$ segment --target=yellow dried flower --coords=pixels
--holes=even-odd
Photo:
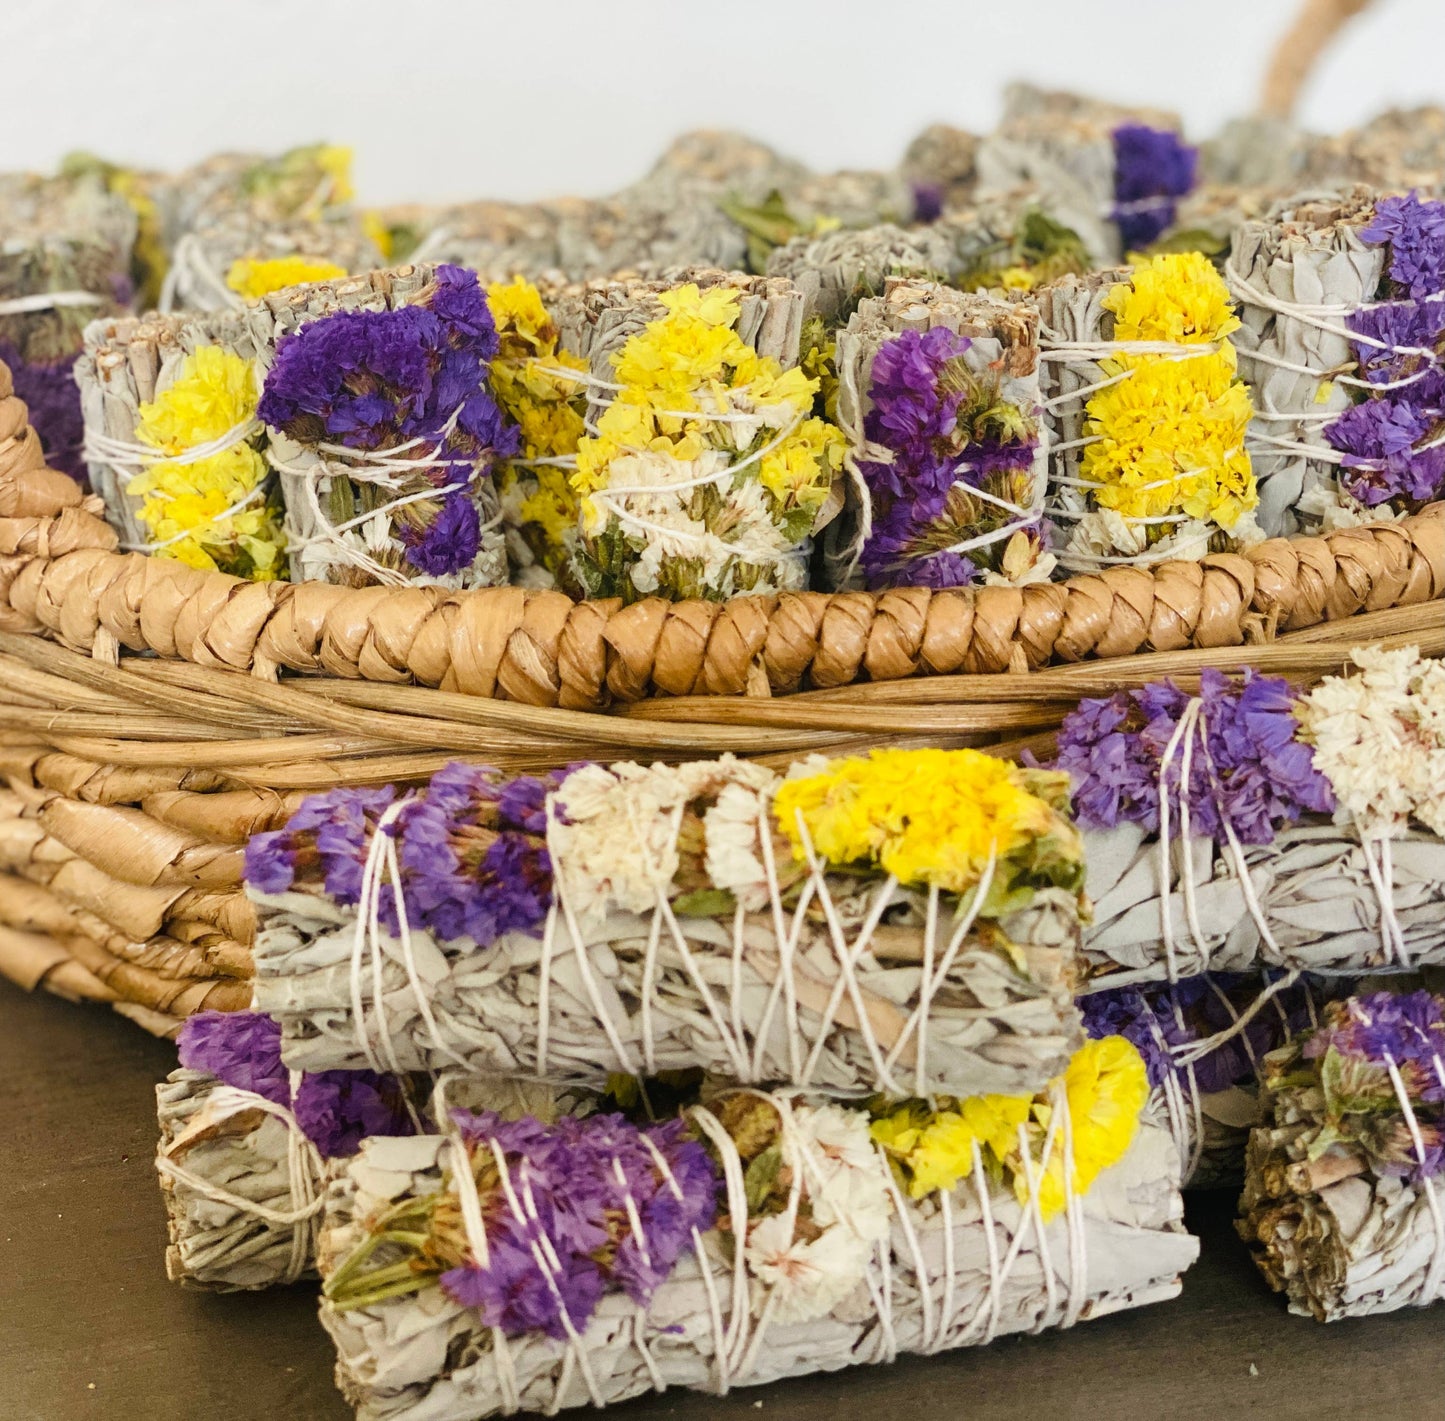
[[[876,864],[905,884],[934,885],[960,895],[975,886],[991,856],[1000,861],[1044,836],[1077,847],[1077,833],[1057,809],[1029,789],[1026,777],[1035,773],[974,750],[877,750],[865,758],[845,758],[832,762],[824,772],[785,781],[777,793],[774,810],[781,830],[802,857],[801,817],[816,852],[833,865]]]
[[[255,416],[258,394],[252,365],[237,354],[209,345],[188,355],[174,384],[139,409],[137,440],[168,456],[128,482],[127,493],[143,498],[139,519],[160,555],[203,569],[230,571],[258,581],[279,577],[284,538],[274,510],[260,491],[268,472],[263,458],[251,444],[242,439],[192,462],[174,462],[182,455],[248,427]]]
[[[226,276],[226,285],[244,299],[253,300],[288,287],[348,276],[346,269],[327,260],[291,255],[272,259],[241,258],[233,263]]]

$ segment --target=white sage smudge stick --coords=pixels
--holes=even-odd
[[[183,1285],[216,1291],[256,1290],[314,1276],[317,1234],[325,1182],[345,1162],[325,1159],[305,1135],[291,1111],[254,1092],[228,1086],[206,1071],[180,1068],[156,1087],[160,1138],[156,1164],[168,1221],[167,1277]],[[563,1094],[544,1084],[470,1077],[445,1080],[422,1117],[437,1129],[447,1108],[495,1111],[504,1119],[536,1118],[548,1124],[562,1113],[585,1114],[592,1102],[578,1093]]]
[[[741,268],[746,250],[745,233],[719,208],[713,186],[671,176],[647,180],[611,198],[568,198],[536,203],[479,202],[436,213],[430,230],[413,253],[413,260],[453,262],[477,270],[484,280],[551,279],[586,281],[621,272],[694,265]]]
[[[587,429],[598,441],[584,441],[577,456],[596,459],[582,503],[577,573],[590,595],[635,598],[658,592],[677,599],[803,589],[806,584],[812,535],[836,512],[833,464],[841,443],[834,431],[811,418],[811,400],[801,385],[785,397],[758,396],[752,384],[733,380],[716,344],[706,378],[699,374],[687,398],[694,412],[662,408],[641,383],[634,401],[618,383],[620,358],[633,336],[643,341],[674,319],[660,297],[673,290],[699,308],[710,295],[724,292],[731,306],[722,321],[740,342],[770,363],[755,375],[771,391],[776,373],[798,365],[804,298],[787,280],[705,268],[666,268],[653,279],[622,278],[566,287],[547,303],[565,349],[590,363]],[[697,439],[671,442],[676,435],[634,449],[635,434],[618,439],[607,414],[624,414],[635,404],[652,429],[681,432],[689,423]],[[769,460],[796,462],[812,476],[775,479]],[[675,318],[686,322],[706,319],[696,312]]]
[[[223,216],[244,215],[247,219],[273,225],[344,217],[350,200],[349,172],[351,157],[349,150],[322,143],[296,147],[279,154],[243,153],[217,153],[182,171],[164,176],[147,176],[146,192],[158,207],[167,248],[172,250],[183,236],[208,222]]]
[[[1047,580],[1055,562],[1038,537],[1045,504],[1049,455],[1047,432],[1040,416],[1041,374],[1038,315],[1030,305],[985,294],[959,292],[929,281],[888,278],[883,295],[864,300],[837,336],[838,422],[849,439],[847,500],[843,517],[830,530],[826,547],[830,581],[836,587],[858,586],[869,565],[869,543],[881,514],[869,482],[869,465],[898,463],[896,452],[867,438],[866,417],[873,404],[870,386],[878,352],[906,331],[923,332],[943,328],[969,340],[959,365],[989,398],[972,401],[997,411],[1010,410],[1019,427],[1017,441],[1024,466],[993,475],[970,469],[969,459],[978,449],[966,443],[959,449],[955,499],[936,519],[921,518],[898,562],[898,582],[907,585],[907,561],[946,551],[971,561],[988,581],[1012,585]],[[916,495],[906,483],[898,499],[912,503]]]
[[[400,519],[411,502],[440,500],[443,492],[430,475],[446,466],[444,454],[426,440],[416,439],[392,449],[353,452],[334,444],[309,445],[272,430],[266,444],[266,457],[280,477],[292,579],[352,585],[437,585],[454,588],[506,585],[508,574],[498,498],[488,469],[448,472],[445,478],[464,483],[467,498],[475,505],[481,529],[477,554],[467,567],[441,576],[425,575],[404,562]],[[284,337],[340,312],[399,310],[428,294],[436,277],[435,264],[415,264],[320,282],[272,293],[246,305],[238,316],[245,329],[243,350],[255,361],[262,385]]]
[[[786,278],[803,293],[806,317],[818,315],[829,328],[843,323],[864,298],[880,295],[889,277],[944,278],[953,272],[955,245],[935,226],[906,229],[890,224],[855,230],[837,230],[818,236],[798,236],[769,254],[767,274]]]
[[[1298,824],[1281,828],[1270,845],[1233,847],[1197,837],[1185,840],[1177,832],[1165,855],[1157,838],[1128,822],[1106,831],[1083,830],[1094,919],[1085,931],[1081,955],[1094,982],[1102,987],[1185,977],[1208,971],[1247,971],[1263,964],[1326,974],[1423,967],[1445,963],[1445,840],[1415,829],[1394,840],[1362,839],[1355,828],[1309,815]],[[1161,859],[1167,859],[1169,891],[1161,892]]]
[[[228,280],[236,263],[298,258],[311,263],[327,263],[353,275],[383,266],[381,253],[356,222],[339,220],[272,224],[244,211],[230,211],[204,220],[177,241],[160,298],[160,310],[201,311],[241,307],[245,302]]]
[[[543,940],[513,932],[481,952],[468,942],[443,942],[414,927],[403,942],[322,898],[304,894],[254,895],[265,924],[257,939],[254,1005],[282,1022],[284,1059],[298,1069],[362,1068],[374,1058],[401,1070],[449,1067],[595,1084],[607,1073],[646,1074],[695,1066],[741,1081],[789,1081],[843,1094],[924,1092],[1015,1094],[1035,1088],[1058,1071],[1080,1039],[1066,976],[1078,921],[1065,895],[1047,890],[1035,907],[998,925],[1013,951],[962,931],[919,896],[887,884],[847,906],[864,917],[858,926],[829,928],[786,910],[780,927],[773,914],[740,914],[734,922],[680,916],[661,905],[650,915],[615,913],[583,929],[564,905],[549,917]],[[885,907],[911,901],[920,923],[906,928],[872,921]],[[820,873],[814,885],[819,898],[837,909],[838,879]],[[925,1005],[921,966],[936,963]]]
[[[1374,298],[1385,270],[1386,249],[1365,244],[1359,235],[1374,217],[1374,193],[1359,187],[1343,196],[1306,197],[1278,205],[1268,218],[1245,221],[1235,232],[1225,274],[1243,327],[1233,335],[1241,374],[1252,390],[1254,412],[1247,441],[1261,494],[1257,518],[1265,535],[1272,537],[1382,518],[1389,510],[1359,510],[1340,490],[1337,476],[1341,455],[1326,442],[1324,430],[1352,402],[1355,361],[1345,317]]]
[[[1418,190],[1422,198],[1440,196],[1445,179],[1445,110],[1431,104],[1410,109],[1389,109],[1360,127],[1329,135],[1312,135],[1302,145],[1297,187],[1322,187],[1364,183],[1380,191],[1403,192]]]
[[[160,1133],[157,1167],[168,1218],[167,1276],[172,1280],[219,1291],[245,1290],[292,1282],[313,1272],[326,1164],[286,1108],[252,1092],[228,1088],[206,1072],[179,1069],[156,1088]]]
[[[220,313],[186,318],[152,313],[136,318],[97,320],[86,328],[84,348],[74,367],[85,428],[85,456],[92,489],[104,500],[107,520],[120,533],[123,543],[133,548],[149,548],[151,536],[139,518],[144,497],[125,492],[132,479],[165,458],[162,452],[137,441],[141,408],[177,382],[187,358],[203,346],[231,346],[240,338],[240,326],[229,314]]]
[[[923,130],[909,143],[900,166],[901,173],[924,203],[934,202],[941,213],[967,205],[973,197],[977,174],[978,135],[946,124],[933,124]]]
[[[1269,1285],[1286,1295],[1290,1312],[1327,1321],[1429,1305],[1445,1298],[1445,1199],[1439,1174],[1437,1105],[1431,1101],[1428,1120],[1421,1100],[1445,1088],[1445,1061],[1429,1047],[1433,1037],[1420,1029],[1403,1033],[1396,1027],[1393,1038],[1416,1054],[1408,1063],[1395,1061],[1388,1045],[1370,1046],[1364,1056],[1348,1048],[1337,1066],[1346,1083],[1356,1073],[1361,1094],[1330,1100],[1321,1079],[1334,1048],[1323,1062],[1299,1062],[1300,1043],[1295,1043],[1266,1060],[1268,1122],[1251,1133],[1237,1227]],[[1392,1163],[1383,1168],[1371,1149],[1388,1153]],[[1389,1085],[1380,1095],[1378,1081],[1386,1071]]]
[[[0,175],[0,340],[12,346],[22,365],[55,365],[79,351],[85,324],[96,317],[118,314],[129,301],[131,261],[136,239],[137,217],[123,199],[109,193],[97,179],[89,176],[49,178],[17,173]]]
[[[1178,134],[1181,123],[1176,115],[1158,110],[1125,108],[1070,94],[1045,92],[1026,84],[1012,84],[1006,92],[1004,122],[980,141],[977,152],[977,183],[980,193],[1002,193],[1023,183],[1033,184],[1045,195],[1049,213],[1088,242],[1095,261],[1105,265],[1124,256],[1118,231],[1108,220],[1115,207],[1116,158],[1114,132],[1123,125],[1141,125],[1159,131]]]
[[[369,840],[358,905],[343,908],[318,889],[252,894],[263,922],[256,942],[254,1004],[281,1023],[283,1060],[298,1070],[370,1067],[394,1073],[447,1068],[600,1085],[608,1073],[640,1075],[693,1067],[740,1082],[787,1082],[842,1094],[1030,1094],[1060,1071],[1082,1038],[1070,991],[1080,903],[1064,889],[1042,888],[997,923],[977,918],[1000,865],[991,857],[968,899],[901,885],[892,877],[832,870],[804,834],[806,862],[783,861],[772,834],[775,780],[750,765],[725,766],[726,787],[705,783],[715,766],[693,767],[578,771],[565,784],[566,820],[552,809],[546,831],[554,897],[539,936],[512,931],[480,949],[470,940],[440,940],[399,913],[395,936],[380,921],[383,890],[404,903],[397,853],[387,829],[405,810],[405,800],[388,809]],[[712,897],[731,895],[715,917],[671,894],[687,805],[706,794],[717,798],[704,820]]]
[[[1023,1198],[990,1182],[980,1162],[952,1194],[906,1200],[881,1153],[873,1159],[891,1203],[886,1233],[870,1246],[864,1279],[826,1314],[805,1321],[778,1321],[768,1293],[747,1265],[748,1210],[738,1152],[720,1126],[706,1132],[725,1160],[725,1200],[736,1231],[700,1234],[642,1310],[621,1293],[605,1295],[585,1328],[560,1342],[535,1331],[509,1337],[482,1326],[478,1312],[454,1304],[439,1288],[343,1310],[323,1301],[322,1319],[338,1349],[338,1382],[363,1421],[477,1421],[495,1414],[614,1403],[667,1385],[712,1392],[840,1367],[987,1343],[998,1335],[1057,1327],[1177,1296],[1181,1274],[1197,1256],[1197,1242],[1183,1230],[1175,1151],[1167,1133],[1145,1116],[1129,1151],[1081,1196],[1070,1189],[1064,1210],[1045,1224],[1034,1187]],[[373,1140],[329,1188],[320,1248],[320,1270],[326,1279],[366,1236],[367,1220],[395,1203],[446,1187],[452,1145],[447,1139]],[[1054,1099],[1059,1131],[1068,1132],[1068,1105],[1061,1093]]]

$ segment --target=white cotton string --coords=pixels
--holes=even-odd
[[[1392,380],[1378,381],[1349,374],[1350,369],[1359,368],[1353,364],[1324,371],[1299,362],[1292,362],[1264,351],[1239,348],[1239,355],[1266,365],[1352,388],[1366,391],[1386,392],[1410,386],[1430,376],[1439,362],[1439,357],[1433,355],[1415,372]],[[1412,356],[1420,356],[1425,353],[1415,348],[1396,350],[1387,347],[1389,352]],[[1289,418],[1302,420],[1311,417],[1303,412],[1290,415],[1276,413],[1273,417],[1284,419]],[[1323,417],[1331,419],[1338,418],[1340,411],[1329,412]],[[1264,412],[1256,408],[1256,416]]]
[[[1039,1163],[1032,1158],[1026,1127],[1021,1123],[1017,1128],[1017,1142],[1021,1169],[1025,1177],[1026,1195],[1018,1229],[1010,1253],[1020,1247],[1031,1227],[1034,1234],[1039,1268],[1045,1288],[1045,1308],[1029,1331],[1033,1336],[1042,1331],[1058,1308],[1057,1288],[1041,1205],[1041,1183],[1046,1174],[1056,1136],[1057,1112],[1051,1112]]]
[[[173,454],[150,445],[113,438],[97,430],[86,431],[83,454],[89,462],[109,465],[118,471],[136,473],[156,465],[192,466],[245,442],[261,431],[264,427],[255,417],[237,423],[216,437],[182,449]]]
[[[157,1171],[212,1202],[223,1204],[264,1223],[292,1229],[290,1257],[283,1282],[295,1282],[311,1264],[315,1253],[315,1237],[324,1200],[321,1187],[324,1165],[318,1149],[302,1129],[292,1110],[256,1093],[220,1085],[209,1093],[204,1108],[208,1120],[216,1123],[247,1112],[261,1111],[281,1121],[287,1132],[287,1192],[294,1203],[290,1209],[278,1209],[234,1193],[177,1163],[170,1153],[182,1142],[176,1141],[158,1152],[155,1162]],[[299,1073],[292,1073],[292,1097]]]
[[[746,1349],[750,1319],[750,1308],[746,1256],[748,1209],[744,1174],[735,1143],[712,1112],[699,1105],[689,1113],[716,1147],[723,1171],[734,1241],[731,1295],[728,1324],[717,1351],[718,1377],[718,1394],[725,1394],[736,1371],[733,1355]]]
[[[1003,1282],[990,1194],[979,1143],[975,1137],[970,1142],[972,1157],[972,1177],[979,1204],[981,1221],[984,1232],[986,1258],[988,1265],[988,1287],[975,1315],[961,1335],[960,1343],[972,1336],[975,1324],[982,1318],[984,1325],[980,1340],[985,1346],[996,1337],[1001,1311],[1001,1298]]]
[[[365,910],[375,892],[373,881],[380,870],[382,849],[377,836],[372,837],[363,866],[360,901],[355,919],[349,967],[349,991],[352,1013],[352,1027],[360,1050],[370,1069],[381,1073],[384,1068],[380,1057],[373,1048],[367,1028],[367,1007],[363,984],[363,969],[370,913]],[[380,992],[375,992],[375,999],[379,1010],[382,1005]]]
[[[705,1291],[719,1373],[719,1393],[725,1393],[726,1388],[724,1327],[713,1274],[712,1262],[707,1253],[703,1237],[696,1224],[691,1227],[691,1237],[700,1277]],[[667,1160],[650,1136],[644,1132],[641,1138],[664,1182],[678,1204],[685,1204],[685,1196]]]
[[[212,264],[200,239],[193,233],[186,233],[176,243],[162,286],[158,301],[158,310],[165,315],[175,310],[181,273],[189,275],[220,306],[239,309],[245,304],[240,295],[229,287],[220,273]]]
[[[1042,515],[1045,507],[1046,479],[1031,474],[1031,502],[1025,506],[995,496],[984,489],[961,481],[955,481],[954,488],[964,490],[968,496],[1014,515],[1011,521],[994,530],[955,542],[939,551],[962,554],[1012,538],[1014,533],[1034,526]],[[956,466],[956,472],[969,467],[965,463]]]
[[[1379,931],[1386,962],[1396,960],[1401,967],[1408,968],[1412,965],[1395,909],[1393,891],[1393,863],[1388,836],[1371,837],[1361,831],[1360,839],[1362,854],[1380,909]],[[1376,861],[1375,852],[1378,848],[1381,862]]]
[[[1285,955],[1273,934],[1263,907],[1255,890],[1245,851],[1236,831],[1224,797],[1222,778],[1211,750],[1201,702],[1198,733],[1211,793],[1239,884],[1249,912],[1264,944],[1274,961],[1283,963]],[[1187,781],[1188,769],[1183,772]]]
[[[1179,980],[1172,911],[1173,856],[1171,849],[1171,821],[1169,773],[1182,742],[1191,735],[1197,718],[1199,701],[1195,698],[1187,704],[1161,756],[1158,774],[1159,811],[1159,835],[1157,859],[1159,872],[1161,935],[1166,957],[1167,978],[1172,984]],[[1209,969],[1208,945],[1197,931],[1198,923],[1190,917],[1189,905],[1192,895],[1192,852],[1189,846],[1189,785],[1181,773],[1180,795],[1181,833],[1184,846],[1181,878],[1190,884],[1185,902],[1187,918],[1203,957],[1200,971]]]
[[[975,924],[992,885],[998,862],[996,842],[991,842],[990,850],[967,910],[957,919],[949,944],[932,976],[920,979],[918,1003],[910,1014],[886,1059],[886,1065],[891,1069],[898,1059],[914,1031],[922,1033],[924,1020],[937,993],[941,990],[966,939]],[[920,1085],[919,1094],[927,1094],[922,1088],[921,1072],[922,1053],[920,1048],[918,1066],[915,1071],[915,1079]]]
[[[451,1173],[457,1196],[468,1248],[477,1267],[483,1270],[490,1267],[490,1252],[470,1151],[450,1116],[440,1116],[437,1123],[447,1132],[445,1145],[451,1161]],[[499,1385],[502,1392],[504,1414],[513,1415],[520,1407],[520,1394],[510,1345],[500,1326],[491,1329]]]
[[[715,552],[727,555],[748,563],[763,565],[776,565],[806,561],[807,548],[795,545],[773,550],[724,541],[712,533],[670,528],[625,509],[607,497],[607,491],[598,490],[589,495],[596,503],[631,529],[686,546],[709,547]],[[650,493],[667,492],[670,486],[663,485],[648,489]]]
[[[383,834],[379,825],[376,837],[384,839],[385,866],[392,888],[398,922],[397,941],[404,969],[418,1012],[426,1028],[436,1054],[447,1058],[465,1071],[470,1067],[467,1059],[452,1048],[443,1034],[433,1013],[428,992],[422,982],[416,962],[410,927],[409,916],[395,838],[389,834]],[[374,940],[380,953],[381,927],[377,918]],[[408,1109],[419,1131],[422,1125],[408,1099]],[[409,797],[398,806],[398,816],[404,809]],[[379,891],[376,896],[375,910],[379,912]]]
[[[653,886],[655,899],[654,916],[660,918],[667,929],[686,972],[697,990],[737,1079],[748,1079],[748,1061],[743,1039],[731,1032],[715,997],[690,948],[668,898],[670,875],[666,875],[654,855],[647,834],[639,821],[636,803],[629,798],[627,805],[629,826],[646,873]],[[684,805],[679,804],[673,811],[669,828],[669,839],[675,847],[680,831]]]
[[[1363,308],[1337,304],[1309,305],[1290,302],[1254,287],[1230,261],[1225,268],[1225,277],[1230,286],[1250,303],[1354,343],[1395,355],[1417,356],[1434,361],[1437,353],[1426,347],[1398,346],[1334,323],[1326,317],[1344,318]]]
[[[529,1238],[529,1251],[556,1305],[566,1338],[593,1405],[600,1408],[604,1402],[588,1357],[588,1351],[576,1329],[557,1281],[562,1271],[560,1259],[542,1225],[531,1190],[528,1167],[524,1162],[519,1169],[521,1188],[520,1196],[514,1184],[504,1152],[495,1138],[491,1137],[486,1141],[496,1166],[503,1195],[514,1216]],[[557,1399],[559,1403],[563,1388],[559,1383]]]
[[[1223,341],[1201,342],[1196,343],[1164,341],[1104,341],[1082,342],[1058,340],[1046,332],[1040,342],[1040,360],[1061,362],[1100,361],[1120,355],[1153,355],[1183,360],[1216,353],[1228,343]]]
[[[937,1328],[934,1323],[934,1299],[927,1261],[905,1200],[889,1163],[881,1154],[879,1160],[881,1173],[894,1210],[895,1222],[902,1233],[909,1252],[917,1284],[920,1314],[920,1341],[918,1351],[927,1354],[941,1349],[943,1328],[946,1318],[940,1310]],[[940,1198],[946,1197],[947,1191],[938,1190]]]
[[[1234,1026],[1241,1026],[1242,1016],[1231,999],[1211,975],[1206,979],[1207,985],[1217,1001],[1222,1005]],[[1265,986],[1247,1010],[1247,1016],[1252,1018],[1258,1015],[1268,1003],[1274,1003],[1282,1016],[1277,992],[1270,990],[1271,986],[1266,975]],[[1257,1052],[1247,1030],[1241,1029],[1238,1036],[1240,1044],[1249,1062],[1251,1072],[1258,1081],[1261,1077],[1261,1067]],[[1297,971],[1293,976],[1297,979],[1299,975]]]
[[[601,1025],[616,1058],[618,1071],[630,1075],[641,1074],[623,1042],[597,985],[586,943],[559,874],[554,881],[554,896],[562,911],[578,972],[593,1009],[595,1019]]]
[[[1118,342],[1070,343],[1045,341],[1039,358],[1079,362],[1099,363],[1124,355],[1136,354],[1155,356],[1153,363],[1186,361],[1217,353],[1227,342],[1176,343],[1162,342]],[[1142,369],[1149,369],[1148,364],[1124,369],[1114,374],[1056,395],[1042,402],[1043,410],[1055,410],[1077,402],[1131,378]],[[1076,440],[1064,445],[1054,444],[1052,450],[1074,447],[1090,440]]]
[[[0,316],[36,313],[52,309],[84,307],[107,304],[107,298],[85,290],[62,290],[0,300]]]
[[[415,579],[376,560],[366,548],[344,538],[344,534],[374,521],[394,543],[395,533],[387,527],[389,515],[406,506],[438,499],[475,485],[483,476],[483,462],[471,458],[446,456],[443,452],[466,406],[462,402],[452,412],[435,437],[416,436],[400,444],[377,450],[359,450],[327,441],[303,447],[300,461],[283,459],[272,444],[264,451],[268,463],[276,472],[297,478],[314,531],[302,535],[288,509],[287,529],[288,543],[293,552],[323,545],[340,564],[358,568],[383,585],[410,585]],[[397,496],[340,524],[333,523],[320,501],[320,482],[324,479],[343,479],[356,484],[373,484]],[[433,471],[466,470],[465,477],[452,478],[443,486],[428,484],[429,474]],[[499,525],[500,513],[483,526],[483,533]],[[420,490],[413,486],[418,478],[425,484]]]
[[[384,876],[392,889],[399,929],[394,940],[419,1015],[428,1032],[435,1052],[467,1070],[467,1059],[452,1049],[437,1022],[417,967],[395,841],[389,831],[417,797],[410,792],[387,807],[371,832],[363,872],[350,965],[350,992],[354,1028],[362,1053],[373,1070],[389,1069],[392,1074],[402,1074],[385,1003],[385,945],[389,935],[381,924],[380,909]],[[370,956],[371,997],[387,1067],[373,1048],[367,1026],[367,1002],[363,988],[363,956]],[[418,1129],[421,1123],[409,1099],[406,1107]]]
[[[940,890],[938,884],[930,884],[928,892],[919,990],[917,1041],[914,1076],[914,1089],[916,1094],[926,1099],[931,1098],[928,1081],[927,1056],[929,1013],[939,913]]]
[[[396,1051],[385,1001],[384,959],[380,918],[380,901],[383,875],[385,871],[387,830],[397,821],[406,804],[413,796],[409,795],[387,807],[372,834],[362,886],[361,902],[358,906],[358,918],[364,924],[370,953],[372,1001],[385,1058],[392,1074],[401,1075],[400,1061]]]
[[[1088,1272],[1087,1241],[1082,1200],[1074,1187],[1075,1160],[1072,1116],[1066,1090],[1060,1084],[1054,1087],[1055,1108],[1063,1118],[1063,1173],[1064,1213],[1069,1259],[1069,1290],[1064,1315],[1059,1324],[1060,1328],[1071,1328],[1079,1320],[1088,1297]]]
[[[1103,555],[1077,551],[1060,554],[1059,565],[1069,571],[1089,571],[1115,566],[1146,567],[1166,562],[1197,560],[1209,552],[1210,530],[1206,527],[1196,536],[1150,552],[1121,555]]]
[[[1172,1051],[1152,1010],[1148,1010],[1150,1031],[1158,1051],[1170,1064],[1156,1093],[1161,1096],[1169,1120],[1170,1132],[1180,1154],[1181,1180],[1187,1182],[1197,1165],[1197,1154],[1200,1146],[1198,1129],[1194,1129],[1195,1121],[1185,1102],[1185,1095],[1172,1055]],[[1192,1094],[1194,1082],[1191,1069],[1189,1080]]]
[[[816,853],[801,809],[795,815],[799,840],[814,881],[832,946],[838,962],[839,971],[799,1084],[806,1084],[822,1055],[834,1016],[846,990],[856,1014],[858,1030],[875,1072],[880,1090],[899,1096],[907,1094],[893,1076],[878,1043],[854,969],[867,947],[897,884],[896,878],[890,874],[878,893],[853,945],[849,946],[827,884],[825,866]]]
[[[751,1078],[761,1078],[775,1008],[780,992],[784,1000],[785,1030],[788,1050],[789,1080],[802,1080],[802,1054],[793,959],[803,919],[795,915],[792,932],[788,930],[777,871],[772,834],[771,809],[772,795],[760,796],[757,832],[767,886],[775,939],[778,949],[779,971],[770,991],[756,1031]],[[804,885],[803,894],[811,897],[811,883]]]
[[[1413,1300],[1415,1306],[1424,1306],[1434,1302],[1439,1289],[1442,1270],[1445,1266],[1445,1216],[1433,1180],[1427,1172],[1428,1158],[1420,1126],[1397,1064],[1388,1051],[1383,1058],[1409,1133],[1420,1170],[1420,1185],[1430,1213],[1434,1230],[1434,1244],[1429,1265]]]
[[[1283,974],[1257,995],[1247,1009],[1236,1015],[1231,1025],[1210,1036],[1177,1048],[1175,1052],[1175,1063],[1179,1066],[1192,1065],[1244,1033],[1249,1025],[1270,1000],[1299,981],[1301,974],[1300,969],[1292,969]],[[1245,1041],[1247,1054],[1253,1059],[1254,1054],[1246,1036]],[[1228,1002],[1230,1010],[1234,1011],[1233,1004]]]

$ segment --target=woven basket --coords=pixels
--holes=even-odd
[[[980,589],[788,594],[713,602],[574,602],[559,592],[251,583],[117,550],[98,501],[46,466],[25,409],[0,366],[0,776],[0,974],[75,999],[103,1000],[155,1032],[169,1033],[192,1011],[246,1007],[256,918],[242,886],[243,846],[251,834],[280,826],[307,792],[347,785],[421,781],[457,757],[532,772],[581,759],[685,759],[730,752],[784,766],[798,755],[896,745],[989,746],[998,754],[1048,753],[1055,728],[1080,699],[1170,676],[1189,689],[1205,667],[1257,667],[1305,684],[1340,670],[1360,642],[1408,643],[1445,655],[1445,503],[1396,522],[1258,544],[1243,553],[1079,576],[1062,583]],[[1287,115],[1317,53],[1365,0],[1311,0],[1272,63],[1261,111]]]

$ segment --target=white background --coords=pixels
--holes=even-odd
[[[606,192],[638,177],[675,132],[697,125],[742,128],[819,168],[892,166],[912,134],[935,119],[982,131],[994,123],[1002,84],[1014,77],[1180,110],[1195,138],[1253,104],[1270,47],[1302,0],[627,0],[90,0],[0,0],[0,68],[4,92],[0,169],[47,167],[78,146],[137,164],[174,168],[216,149],[274,150],[323,137],[355,147],[360,197],[388,201]],[[1445,101],[1445,0],[1377,0],[1323,62],[1300,114],[1312,127],[1342,128],[1392,104]]]

